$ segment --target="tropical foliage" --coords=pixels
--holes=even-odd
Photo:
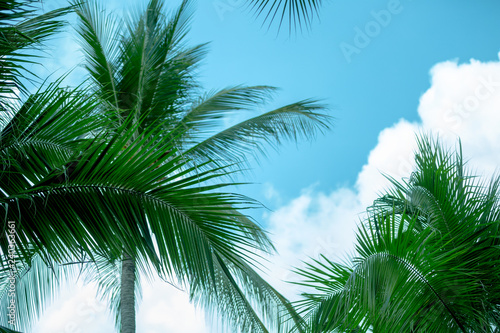
[[[100,286],[102,293],[110,302],[119,327],[124,303],[130,311],[124,317],[135,317],[134,296],[140,289],[138,273],[156,276],[187,289],[194,302],[219,316],[231,331],[253,332],[284,331],[294,324],[294,311],[287,301],[257,274],[259,254],[273,252],[273,247],[264,231],[241,211],[257,205],[252,199],[223,190],[234,183],[227,175],[241,168],[241,164],[267,147],[276,147],[285,139],[312,138],[316,132],[329,128],[330,120],[319,103],[310,100],[298,102],[260,115],[225,129],[223,120],[226,115],[260,106],[269,99],[274,88],[265,86],[248,87],[236,86],[198,96],[199,88],[193,72],[205,52],[204,46],[186,47],[185,40],[190,16],[189,5],[186,1],[169,18],[165,16],[162,1],[151,0],[145,11],[124,22],[106,13],[95,3],[73,5],[80,19],[79,32],[90,78],[87,85],[75,89],[61,88],[61,79],[25,97],[2,98],[6,111],[0,131],[0,210],[4,229],[0,244],[3,253],[0,281],[3,310],[8,303],[9,275],[13,269],[9,264],[8,225],[15,224],[16,264],[16,329],[28,329],[54,295],[61,280],[71,275],[72,268],[77,267]],[[132,297],[123,302],[124,279],[119,279],[123,259],[130,264],[128,291],[132,288]],[[7,326],[7,316],[1,316],[0,325]]]
[[[392,179],[393,189],[375,201],[367,212],[367,221],[360,226],[357,235],[356,255],[350,263],[336,263],[326,258],[309,263],[306,269],[300,270],[305,285],[315,288],[315,292],[304,294],[305,298],[300,304],[310,332],[497,332],[500,325],[500,289],[497,282],[499,274],[499,190],[500,178],[496,177],[489,182],[483,181],[468,172],[465,167],[461,149],[454,154],[446,150],[436,141],[426,137],[420,139],[416,159],[416,170],[409,179],[401,182]]]

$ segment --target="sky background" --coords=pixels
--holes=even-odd
[[[194,15],[189,38],[191,45],[210,42],[209,53],[200,69],[200,78],[207,91],[234,85],[271,85],[281,88],[269,109],[308,98],[320,99],[329,106],[335,121],[334,129],[310,142],[290,143],[256,163],[244,179],[254,183],[237,190],[262,202],[269,209],[252,212],[252,216],[270,232],[280,255],[274,258],[267,278],[290,298],[296,299],[297,289],[279,281],[294,279],[289,267],[302,265],[300,261],[323,253],[333,259],[342,258],[353,249],[354,231],[360,215],[387,184],[380,172],[399,178],[409,176],[412,168],[416,132],[439,133],[443,141],[453,148],[460,137],[471,166],[480,174],[491,175],[500,163],[500,32],[500,2],[492,0],[442,0],[400,1],[358,0],[326,2],[309,30],[290,34],[285,30],[278,34],[275,28],[261,28],[262,21],[241,8],[243,0],[199,0],[193,5]],[[188,303],[187,296],[168,285],[156,282],[152,285],[144,284],[144,295],[138,311],[138,333],[176,332],[202,333],[219,331],[205,324],[203,314]],[[106,305],[97,301],[92,286],[66,287],[33,330],[38,333],[113,332],[113,324],[106,311]],[[45,60],[41,75],[60,74],[78,65],[82,58],[71,31],[53,41],[52,56]],[[107,1],[107,6],[118,12],[140,5],[141,1]],[[76,68],[68,79],[68,84],[77,84],[82,78],[83,70]],[[56,7],[64,1],[46,0],[44,6],[48,9]],[[166,1],[168,8],[175,9],[179,1]],[[263,109],[243,115],[242,119],[267,110]]]

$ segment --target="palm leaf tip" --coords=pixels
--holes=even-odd
[[[296,32],[298,27],[301,31],[304,28],[309,29],[314,18],[319,16],[319,10],[322,5],[322,0],[311,0],[307,2],[300,0],[283,0],[279,1],[261,0],[248,0],[248,6],[254,13],[258,17],[263,17],[262,25],[268,24],[268,29],[272,27],[272,25],[278,21],[278,31],[280,31],[283,25],[288,25],[289,31],[291,34],[292,28]]]

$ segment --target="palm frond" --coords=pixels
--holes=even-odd
[[[228,163],[224,161],[248,162],[249,158],[265,155],[266,146],[276,149],[285,140],[297,141],[301,138],[310,140],[319,132],[329,129],[332,118],[323,112],[325,107],[312,100],[306,100],[301,102],[294,103],[249,119],[224,130],[202,141],[186,151],[187,156],[199,159],[209,159],[217,162]]]
[[[178,136],[179,131],[187,133],[180,138],[182,141],[181,145],[188,146],[195,144],[223,126],[222,120],[226,118],[232,112],[243,110],[251,110],[256,107],[261,105],[270,99],[271,95],[275,90],[275,87],[261,86],[253,86],[251,87],[237,86],[223,89],[218,91],[210,92],[196,100],[183,117],[177,123],[177,127],[172,130],[170,135],[174,137]]]
[[[212,286],[199,288],[198,280],[192,281],[190,285],[190,295],[195,304],[203,307],[214,321],[218,317],[219,328],[232,332],[289,332],[292,327],[300,327],[301,319],[287,300],[261,277],[254,269],[244,262],[235,258],[227,258],[218,253],[214,253],[214,270],[217,277]]]
[[[151,141],[151,137],[146,136],[124,150],[133,134],[130,130],[127,136],[115,136],[109,144],[93,145],[85,149],[69,176],[61,179],[60,174],[51,174],[28,188],[4,198],[4,212],[9,218],[19,222],[19,234],[33,240],[35,244],[53,249],[56,257],[64,247],[76,249],[76,244],[80,244],[88,252],[98,244],[109,244],[98,251],[107,251],[116,257],[124,246],[135,253],[136,249],[153,262],[157,261],[151,236],[155,235],[160,254],[168,271],[185,272],[204,271],[207,263],[211,261],[207,256],[212,248],[224,253],[246,253],[239,233],[252,235],[258,231],[259,239],[268,239],[256,225],[241,222],[238,218],[239,214],[226,214],[235,208],[253,205],[252,201],[234,194],[212,192],[227,185],[199,185],[225,174],[223,170],[208,171],[189,177],[182,176],[194,172],[193,168],[186,170],[182,167],[185,159],[162,153],[172,147],[162,147]],[[244,246],[251,245],[264,250],[257,242],[245,239]],[[173,255],[178,253],[188,257],[180,260]],[[54,237],[53,230],[58,230],[58,238]],[[41,225],[37,220],[47,222]]]
[[[55,169],[62,171],[69,158],[76,154],[80,146],[91,136],[92,132],[100,130],[106,124],[104,116],[94,113],[96,101],[88,92],[77,89],[64,89],[59,87],[62,79],[41,88],[35,93],[31,95],[22,103],[12,108],[13,114],[0,130],[0,157],[2,168],[0,175],[0,188],[2,196],[21,192]]]
[[[135,112],[138,119],[145,112],[153,113],[164,117],[173,111],[172,107],[186,97],[186,91],[192,87],[192,69],[205,53],[203,45],[188,49],[183,48],[183,42],[189,25],[191,13],[189,0],[183,1],[177,10],[168,18],[163,13],[163,1],[152,0],[148,4],[146,11],[141,15],[128,23],[123,43],[120,61],[122,65],[120,72],[121,77],[118,89],[121,95],[121,108],[127,112]]]
[[[103,7],[99,6],[96,2],[92,2],[74,3],[75,11],[79,18],[79,24],[76,29],[85,58],[84,68],[87,70],[95,85],[97,91],[106,102],[117,112],[119,111],[119,100],[117,87],[118,73],[118,59],[120,55],[120,29],[123,24],[112,15],[108,14]],[[116,122],[122,119],[117,117]]]

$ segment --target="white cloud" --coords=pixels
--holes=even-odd
[[[370,152],[368,159],[368,163],[363,166],[356,183],[356,191],[360,201],[364,207],[370,205],[377,196],[382,191],[390,184],[383,173],[396,179],[400,179],[409,175],[414,166],[414,156],[413,152],[416,148],[415,141],[415,132],[419,129],[418,125],[402,119],[390,128],[385,129],[379,134],[377,146]]]
[[[279,198],[279,194],[278,191],[276,191],[275,187],[270,183],[265,183],[264,186],[264,195],[267,200],[274,200]]]
[[[445,141],[452,146],[456,143],[457,137],[461,138],[465,154],[472,158],[471,162],[481,171],[492,173],[500,162],[500,132],[498,128],[500,124],[500,62],[480,62],[472,59],[470,63],[460,64],[450,61],[437,64],[431,71],[432,79],[432,87],[420,98],[419,112],[424,128],[438,131]]]
[[[404,119],[380,132],[377,144],[368,157],[368,162],[361,168],[354,188],[341,188],[329,194],[319,193],[308,190],[268,216],[269,227],[280,256],[274,259],[274,265],[271,269],[275,274],[274,279],[289,279],[293,276],[285,271],[290,266],[302,266],[301,261],[308,256],[317,257],[319,250],[333,260],[346,254],[352,248],[353,232],[359,219],[359,213],[372,203],[379,193],[389,186],[389,181],[380,173],[382,172],[398,180],[409,176],[414,166],[415,133],[437,133],[445,144],[451,148],[456,146],[458,137],[461,137],[464,155],[470,159],[470,166],[479,174],[489,175],[495,172],[500,160],[500,61],[482,63],[472,59],[469,63],[459,64],[455,61],[448,61],[436,64],[431,70],[431,86],[421,97],[418,112],[421,119],[420,123],[411,123]],[[297,287],[279,283],[284,293],[289,296],[297,292]]]
[[[306,190],[297,198],[269,215],[268,219],[271,236],[280,255],[273,258],[272,274],[270,282],[278,287],[280,291],[290,298],[294,298],[296,286],[281,282],[296,280],[293,273],[291,273],[292,266],[301,267],[301,261],[307,261],[308,257],[319,258],[320,253],[332,258],[353,247],[355,225],[352,222],[355,212],[362,212],[363,209],[355,192],[351,189],[342,188],[327,195],[320,193],[316,193],[311,189]]]
[[[203,314],[195,309],[193,305],[189,303],[188,295],[166,283],[159,281],[150,284],[144,281],[143,286],[143,297],[139,305],[136,319],[137,331],[149,333],[177,332],[190,333],[206,333],[210,332],[205,322]],[[41,319],[34,328],[33,333],[82,333],[86,332],[105,333],[114,332],[114,320],[109,314],[107,303],[99,302],[96,297],[96,289],[94,285],[81,285],[80,283],[70,288],[64,288],[62,293],[56,302],[46,311]]]
[[[49,311],[46,311],[33,330],[34,333],[43,333],[47,332],[58,333],[81,333],[88,332],[103,333],[112,332],[113,326],[107,311],[107,305],[98,301],[95,296],[95,290],[92,285],[82,286],[80,283],[70,288],[64,288],[62,293],[52,305]]]
[[[150,285],[144,284],[143,299],[140,304],[137,316],[137,331],[151,333],[175,332],[192,333],[206,333],[210,332],[206,324],[201,310],[196,311],[194,307],[189,301],[188,295],[184,292],[176,289],[169,284],[157,281]]]

